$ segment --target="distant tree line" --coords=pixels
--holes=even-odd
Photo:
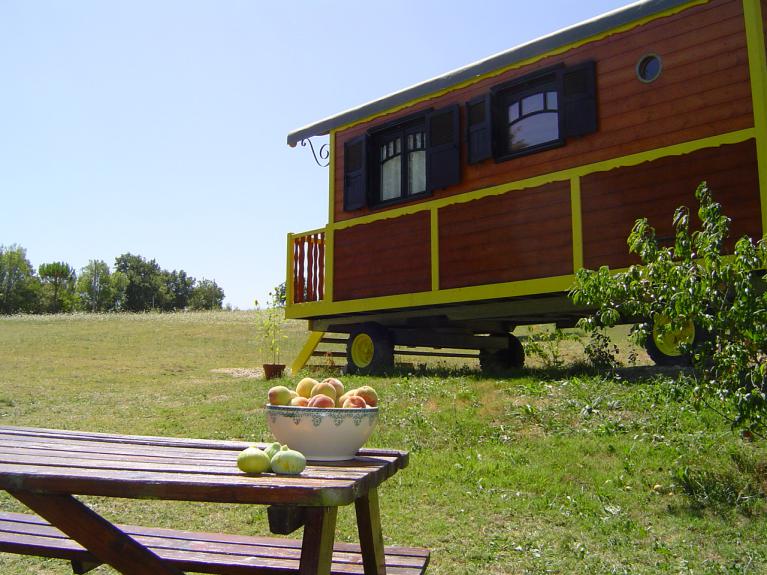
[[[127,253],[116,258],[113,270],[102,260],[92,260],[77,274],[71,266],[63,262],[42,263],[36,271],[27,258],[25,249],[17,245],[7,247],[0,245],[0,314],[31,313],[53,313],[79,311],[100,312],[126,311],[131,312],[221,309],[225,293],[214,281],[205,279],[198,281],[181,270],[168,271],[161,268],[154,259],[148,260],[140,256]]]

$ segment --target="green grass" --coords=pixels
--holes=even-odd
[[[410,450],[411,465],[385,484],[380,494],[386,544],[428,546],[433,552],[429,574],[584,573],[702,573],[767,573],[767,450],[763,443],[744,442],[712,413],[695,411],[685,399],[686,390],[650,367],[640,353],[639,365],[611,378],[563,370],[528,369],[504,378],[482,378],[474,365],[402,369],[388,378],[343,377],[347,387],[372,384],[382,398],[382,419],[369,444]],[[255,312],[0,318],[0,423],[115,432],[252,440],[269,440],[263,410],[266,392],[273,382],[232,375],[259,367]],[[267,533],[265,510],[256,507],[89,499],[99,512],[123,522],[252,534]],[[12,575],[71,573],[66,563],[0,554],[0,573]],[[291,359],[304,339],[303,323],[289,323],[282,359]],[[339,515],[339,539],[355,540],[353,508],[343,508]],[[577,361],[581,347],[568,340],[564,354],[569,363]],[[22,510],[22,506],[2,492],[0,509]],[[113,572],[104,566],[93,573]]]

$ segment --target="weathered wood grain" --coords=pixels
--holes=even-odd
[[[561,182],[535,188],[486,198],[439,209],[440,288],[444,289],[561,275],[572,273],[572,224],[569,182]]]
[[[752,140],[743,143],[708,149],[681,156],[665,158],[631,167],[586,176],[581,182],[581,195],[583,218],[584,266],[594,268],[604,265],[617,268],[640,262],[637,257],[629,255],[626,240],[636,219],[646,216],[659,237],[669,237],[673,235],[672,218],[675,209],[682,204],[691,207],[694,216],[696,203],[694,192],[703,179],[701,167],[705,166],[705,179],[714,193],[715,200],[721,203],[726,214],[732,218],[730,239],[726,242],[725,249],[732,249],[736,240],[745,234],[755,238],[761,237],[761,227],[755,144]],[[693,223],[697,222],[697,217],[692,217]]]

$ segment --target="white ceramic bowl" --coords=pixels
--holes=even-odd
[[[321,408],[286,406],[276,406],[269,404],[266,407],[267,424],[276,440],[282,444],[287,444],[290,448],[301,452],[308,460],[323,461],[332,461],[353,459],[356,453],[365,443],[374,429],[378,419],[378,407],[358,408]]]

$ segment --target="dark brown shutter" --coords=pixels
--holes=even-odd
[[[427,116],[427,190],[432,191],[460,183],[460,164],[459,105],[454,105],[449,107],[433,111]]]
[[[367,172],[366,168],[367,158],[367,136],[364,135],[344,143],[344,210],[349,211],[364,208],[367,204]]]
[[[563,137],[571,137],[580,136],[597,131],[597,105],[596,82],[596,64],[592,61],[576,66],[567,68],[563,73],[562,91]]]
[[[471,100],[466,104],[468,159],[468,164],[475,164],[492,157],[492,130],[490,100],[490,95],[487,94]]]

